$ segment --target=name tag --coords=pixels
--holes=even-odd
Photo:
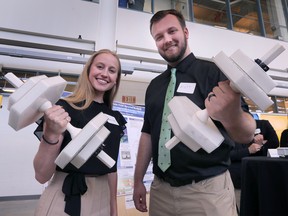
[[[180,85],[178,87],[177,92],[182,93],[193,94],[196,86],[196,83],[180,83]]]

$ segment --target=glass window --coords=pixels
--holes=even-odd
[[[194,16],[194,20],[195,22],[214,26],[218,26],[227,28],[227,20],[226,5],[225,0],[223,1],[203,0],[194,0],[193,3]]]
[[[235,1],[235,4],[231,3],[232,20],[233,24],[233,30],[240,32],[248,33],[250,34],[257,35],[261,35],[261,31],[259,23],[257,6],[256,1]]]
[[[260,35],[275,39],[283,40],[288,41],[287,23],[288,21],[287,15],[288,13],[287,4],[287,0],[261,0],[260,2],[261,8],[258,8],[257,1],[243,0],[230,0],[231,17],[233,26],[233,30],[236,31],[256,35]],[[225,0],[193,0],[194,22],[215,26],[218,26],[227,28],[229,21],[229,17],[227,17],[227,9]],[[261,20],[259,20],[259,15],[261,16]],[[262,14],[258,14],[261,10]],[[264,29],[260,29],[262,25]],[[263,20],[263,26],[262,24],[262,18]]]
[[[173,3],[176,1],[170,0],[154,0],[154,13],[155,13],[160,10],[164,10],[173,8],[174,3],[173,5]]]
[[[277,109],[277,113],[285,114],[288,113],[288,98],[280,97],[276,97]]]
[[[273,113],[288,114],[288,98],[282,97],[274,96],[269,98],[273,101],[274,101],[274,104],[269,107],[264,111],[259,109],[249,98],[245,97],[244,98],[249,107],[250,112],[256,112]]]
[[[287,41],[288,41],[287,24],[287,8],[285,2],[286,1],[272,0],[261,0],[261,4],[262,12],[265,28],[266,33],[266,37]],[[283,1],[284,5],[282,3]]]
[[[144,0],[118,0],[118,6],[123,8],[127,8],[133,10],[144,11],[144,5],[147,5],[145,4],[149,2]]]
[[[186,20],[189,20],[190,19],[189,12],[189,5],[188,0],[174,0],[170,1],[172,2],[172,7],[170,8],[173,8],[181,12]]]
[[[152,13],[152,8],[153,0],[144,0],[144,6],[143,11],[145,12]]]
[[[250,101],[250,98],[244,96],[244,98],[249,107],[249,111],[251,112],[255,112],[259,113],[263,112],[268,113],[274,113],[275,109],[274,104],[269,107],[265,110],[261,110],[251,99]],[[273,100],[273,98],[269,98],[272,100]]]

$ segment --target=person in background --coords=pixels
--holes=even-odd
[[[280,138],[280,147],[288,147],[288,129],[286,129],[282,131]]]
[[[267,156],[268,149],[274,149],[279,147],[279,140],[276,132],[273,127],[268,120],[256,120],[256,126],[255,135],[253,140],[250,145],[245,144],[235,143],[235,148],[231,151],[230,155],[231,159],[231,164],[229,169],[231,176],[235,189],[236,198],[237,202],[237,206],[240,207],[241,183],[241,162],[242,158],[252,156]]]
[[[144,7],[145,0],[119,0],[118,5],[119,7],[132,9],[134,10],[143,11]]]
[[[90,216],[94,215],[105,216],[117,216],[117,168],[116,163],[111,169],[104,165],[94,154],[89,158],[83,166],[78,169],[70,163],[63,169],[57,166],[54,162],[61,151],[71,140],[71,137],[66,128],[69,121],[75,127],[82,128],[93,118],[101,112],[106,114],[116,121],[114,124],[107,122],[104,126],[111,132],[105,141],[104,151],[116,161],[118,156],[120,139],[124,132],[126,121],[120,112],[112,110],[113,101],[118,90],[120,82],[121,72],[120,62],[118,56],[113,52],[106,49],[102,49],[92,55],[86,64],[79,78],[74,92],[66,98],[61,99],[44,113],[44,117],[35,131],[35,134],[41,141],[37,152],[34,159],[35,179],[42,184],[49,182],[47,187],[41,196],[35,214],[37,216],[49,215],[54,216],[68,215],[79,216]]]
[[[278,136],[275,130],[268,120],[256,120],[256,127],[254,139],[252,144],[248,147],[249,149],[250,154],[254,155],[255,156],[267,156],[268,150],[269,149],[274,149],[279,147],[279,141]]]
[[[248,107],[239,93],[233,91],[227,79],[221,71],[213,62],[197,59],[191,51],[188,45],[189,32],[182,14],[174,9],[158,11],[150,20],[150,32],[156,44],[159,53],[167,62],[167,70],[159,75],[151,81],[147,89],[145,99],[145,110],[144,121],[141,134],[134,176],[134,189],[133,198],[136,209],[142,212],[147,212],[146,191],[143,179],[151,159],[153,159],[153,167],[154,179],[151,185],[150,192],[149,216],[173,216],[177,215],[186,216],[197,215],[230,216],[237,215],[236,204],[233,184],[228,169],[230,162],[230,152],[234,145],[234,141],[249,144],[253,138],[256,126],[255,121],[249,112]],[[166,91],[172,72],[176,70],[176,80],[175,95],[187,97],[202,109],[206,108],[209,115],[225,139],[219,147],[210,153],[200,149],[195,153],[181,142],[170,151],[171,157],[171,164],[166,170],[160,168],[161,164],[158,164],[158,151],[161,123],[163,110]],[[181,84],[185,84],[185,88],[181,88]]]

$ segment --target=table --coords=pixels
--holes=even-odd
[[[288,216],[288,158],[270,158],[261,156],[257,157],[247,157],[242,159],[242,170],[241,191],[240,214],[242,216],[283,216]]]

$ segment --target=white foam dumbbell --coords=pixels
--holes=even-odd
[[[231,86],[235,91],[240,92],[244,95],[252,100],[261,110],[265,110],[274,103],[267,95],[276,85],[272,78],[265,72],[269,69],[268,64],[281,54],[285,49],[282,45],[276,44],[273,48],[266,53],[262,58],[254,60],[251,59],[247,56],[240,50],[238,50],[229,57],[223,52],[221,52],[212,58],[215,63],[227,77],[231,82]]]
[[[220,68],[230,81],[230,84],[234,91],[239,92],[251,99],[257,106],[264,110],[273,104],[273,102],[267,95],[276,85],[269,75],[265,73],[269,68],[267,65],[283,52],[286,49],[282,46],[277,44],[266,54],[261,59],[252,60],[248,57],[240,50],[238,50],[229,57],[223,52],[221,52],[214,57],[213,60],[219,68]],[[168,120],[175,136],[164,145],[169,149],[171,149],[181,141],[194,152],[202,148],[209,153],[216,149],[223,141],[224,139],[220,132],[209,117],[206,109],[202,110],[200,108],[187,98],[182,96],[176,96],[168,103],[171,113],[168,117]]]
[[[8,123],[13,129],[17,131],[31,124],[36,121],[43,116],[43,110],[41,110],[41,106],[47,101],[54,103],[60,98],[65,88],[66,84],[65,80],[59,76],[48,78],[45,75],[32,77],[28,79],[25,83],[23,82],[17,77],[12,73],[7,73],[4,78],[11,83],[17,90],[9,96],[8,103],[8,110],[10,111]]]
[[[8,110],[10,111],[8,124],[17,131],[33,123],[42,117],[44,112],[59,100],[66,86],[67,82],[62,77],[56,76],[48,78],[44,75],[40,76],[31,77],[24,83],[12,73],[7,73],[4,78],[11,83],[17,89],[14,93],[10,95],[8,102]],[[68,123],[67,128],[72,138],[70,142],[60,153],[54,162],[60,167],[63,168],[76,157],[81,158],[80,162],[76,159],[75,166],[79,169],[97,149],[101,146],[108,135],[110,133],[104,126],[108,119],[107,115],[100,113],[87,123],[83,129],[77,128]],[[104,164],[110,168],[115,165],[115,161],[103,151],[100,151],[97,156]],[[88,144],[90,151],[84,150]],[[101,131],[99,135],[97,131]],[[86,154],[83,156],[83,151]]]
[[[66,146],[59,154],[55,161],[56,164],[63,169],[70,161],[75,167],[80,168],[92,155],[99,148],[110,133],[108,129],[104,125],[108,120],[108,116],[101,112],[91,120],[87,123],[83,129],[76,128],[68,124],[67,129],[71,135],[72,139]],[[107,166],[110,168],[114,166],[115,162],[113,159],[102,150],[97,154],[97,158],[103,162]]]
[[[181,141],[183,143],[193,151],[195,152],[201,148],[202,148],[209,153],[216,149],[219,145],[223,142],[224,138],[212,121],[209,117],[206,110],[202,110],[189,99],[185,96],[174,96],[168,105],[172,113],[167,117],[173,131],[174,135],[165,145],[168,149],[171,149],[177,144]]]

